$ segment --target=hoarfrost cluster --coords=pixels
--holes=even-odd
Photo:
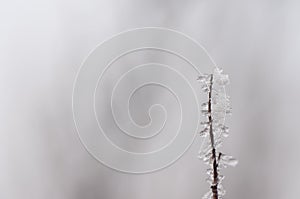
[[[229,128],[225,124],[225,119],[226,115],[231,114],[231,110],[230,101],[229,97],[225,94],[225,86],[229,84],[229,79],[228,75],[222,73],[222,69],[216,67],[213,74],[208,74],[200,75],[198,78],[202,85],[202,89],[208,96],[208,101],[201,104],[201,109],[202,107],[201,113],[208,119],[201,123],[203,129],[200,133],[200,136],[204,137],[204,141],[199,152],[199,158],[204,161],[205,164],[209,165],[210,169],[207,169],[208,178],[206,180],[210,185],[210,191],[206,193],[203,197],[203,199],[222,199],[225,194],[225,191],[222,185],[222,183],[224,176],[220,174],[220,169],[225,168],[228,166],[235,166],[238,162],[236,159],[219,151],[222,145],[223,139],[229,135]]]

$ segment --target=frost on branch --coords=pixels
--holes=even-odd
[[[211,190],[204,195],[202,199],[221,199],[225,195],[225,191],[221,183],[224,178],[220,173],[220,169],[229,166],[236,166],[238,162],[236,159],[231,156],[223,154],[219,150],[222,145],[223,139],[229,135],[229,128],[225,124],[225,116],[231,113],[230,101],[229,97],[225,94],[225,86],[229,84],[229,79],[228,75],[222,73],[222,69],[216,67],[213,74],[207,74],[201,75],[197,78],[202,84],[202,91],[208,95],[208,101],[201,104],[201,109],[202,107],[201,113],[208,119],[201,123],[203,129],[199,132],[200,136],[204,137],[204,141],[199,152],[199,157],[203,162],[211,167],[207,171],[208,177],[206,180],[210,185]]]

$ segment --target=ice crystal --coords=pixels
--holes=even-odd
[[[229,76],[226,74],[222,74],[223,70],[219,68],[216,67],[214,71],[215,83],[220,84],[218,85],[224,86],[228,84],[229,82]]]
[[[210,74],[203,74],[197,77],[199,78],[197,80],[203,83],[205,83],[209,82]]]
[[[200,136],[205,137],[203,143],[199,152],[199,158],[206,164],[211,167],[207,170],[208,178],[205,180],[211,185],[211,190],[204,195],[202,199],[222,199],[225,194],[225,191],[221,183],[223,182],[224,176],[220,174],[220,169],[229,166],[234,166],[239,162],[231,156],[223,154],[219,150],[223,143],[223,139],[229,135],[229,128],[224,124],[226,115],[231,114],[232,110],[230,104],[230,98],[226,95],[224,87],[229,84],[229,78],[227,74],[223,74],[223,70],[219,68],[215,68],[213,74],[204,74],[199,76],[198,79],[202,84],[201,90],[208,94],[208,101],[201,104],[201,111],[202,115],[206,117],[208,121],[201,122],[201,126],[203,127],[203,130],[199,132]]]
[[[228,166],[233,166],[233,167],[237,165],[238,164],[238,160],[233,157],[228,155],[222,154],[220,160],[220,166],[222,166],[226,168]]]
[[[200,130],[200,133],[199,133],[201,137],[206,137],[208,135],[209,131],[208,127],[204,128],[201,132]]]
[[[202,198],[203,199],[211,199],[212,197],[212,192],[210,191],[206,193]]]

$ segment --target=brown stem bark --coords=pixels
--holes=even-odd
[[[214,144],[213,124],[212,117],[212,97],[213,75],[211,74],[210,80],[209,91],[208,112],[208,118],[210,126],[209,127],[209,133],[211,142],[212,150],[212,156],[213,166],[212,164],[213,172],[213,182],[211,186],[211,188],[213,195],[213,199],[218,199],[218,165],[216,156],[216,152]]]

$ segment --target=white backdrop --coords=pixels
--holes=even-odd
[[[228,93],[232,96],[233,115],[228,121],[232,133],[224,144],[224,149],[237,157],[240,163],[237,167],[224,170],[225,178],[224,185],[227,191],[227,198],[261,199],[272,198],[298,198],[300,194],[298,187],[300,174],[298,170],[300,162],[299,153],[300,136],[298,130],[300,90],[299,66],[300,36],[300,3],[296,1],[263,0],[245,1],[232,0],[226,1],[159,1],[118,1],[114,0],[100,1],[55,1],[40,1],[36,0],[22,1],[2,1],[0,5],[0,170],[0,198],[15,199],[19,198],[30,199],[48,198],[69,199],[122,199],[182,198],[199,199],[210,187],[205,181],[205,165],[196,158],[201,139],[197,139],[184,157],[167,169],[147,175],[133,175],[118,173],[96,162],[84,149],[77,136],[72,118],[71,99],[73,82],[82,61],[95,46],[112,35],[127,29],[148,26],[166,27],[180,31],[192,37],[204,45],[214,59],[231,77],[231,84]]]

